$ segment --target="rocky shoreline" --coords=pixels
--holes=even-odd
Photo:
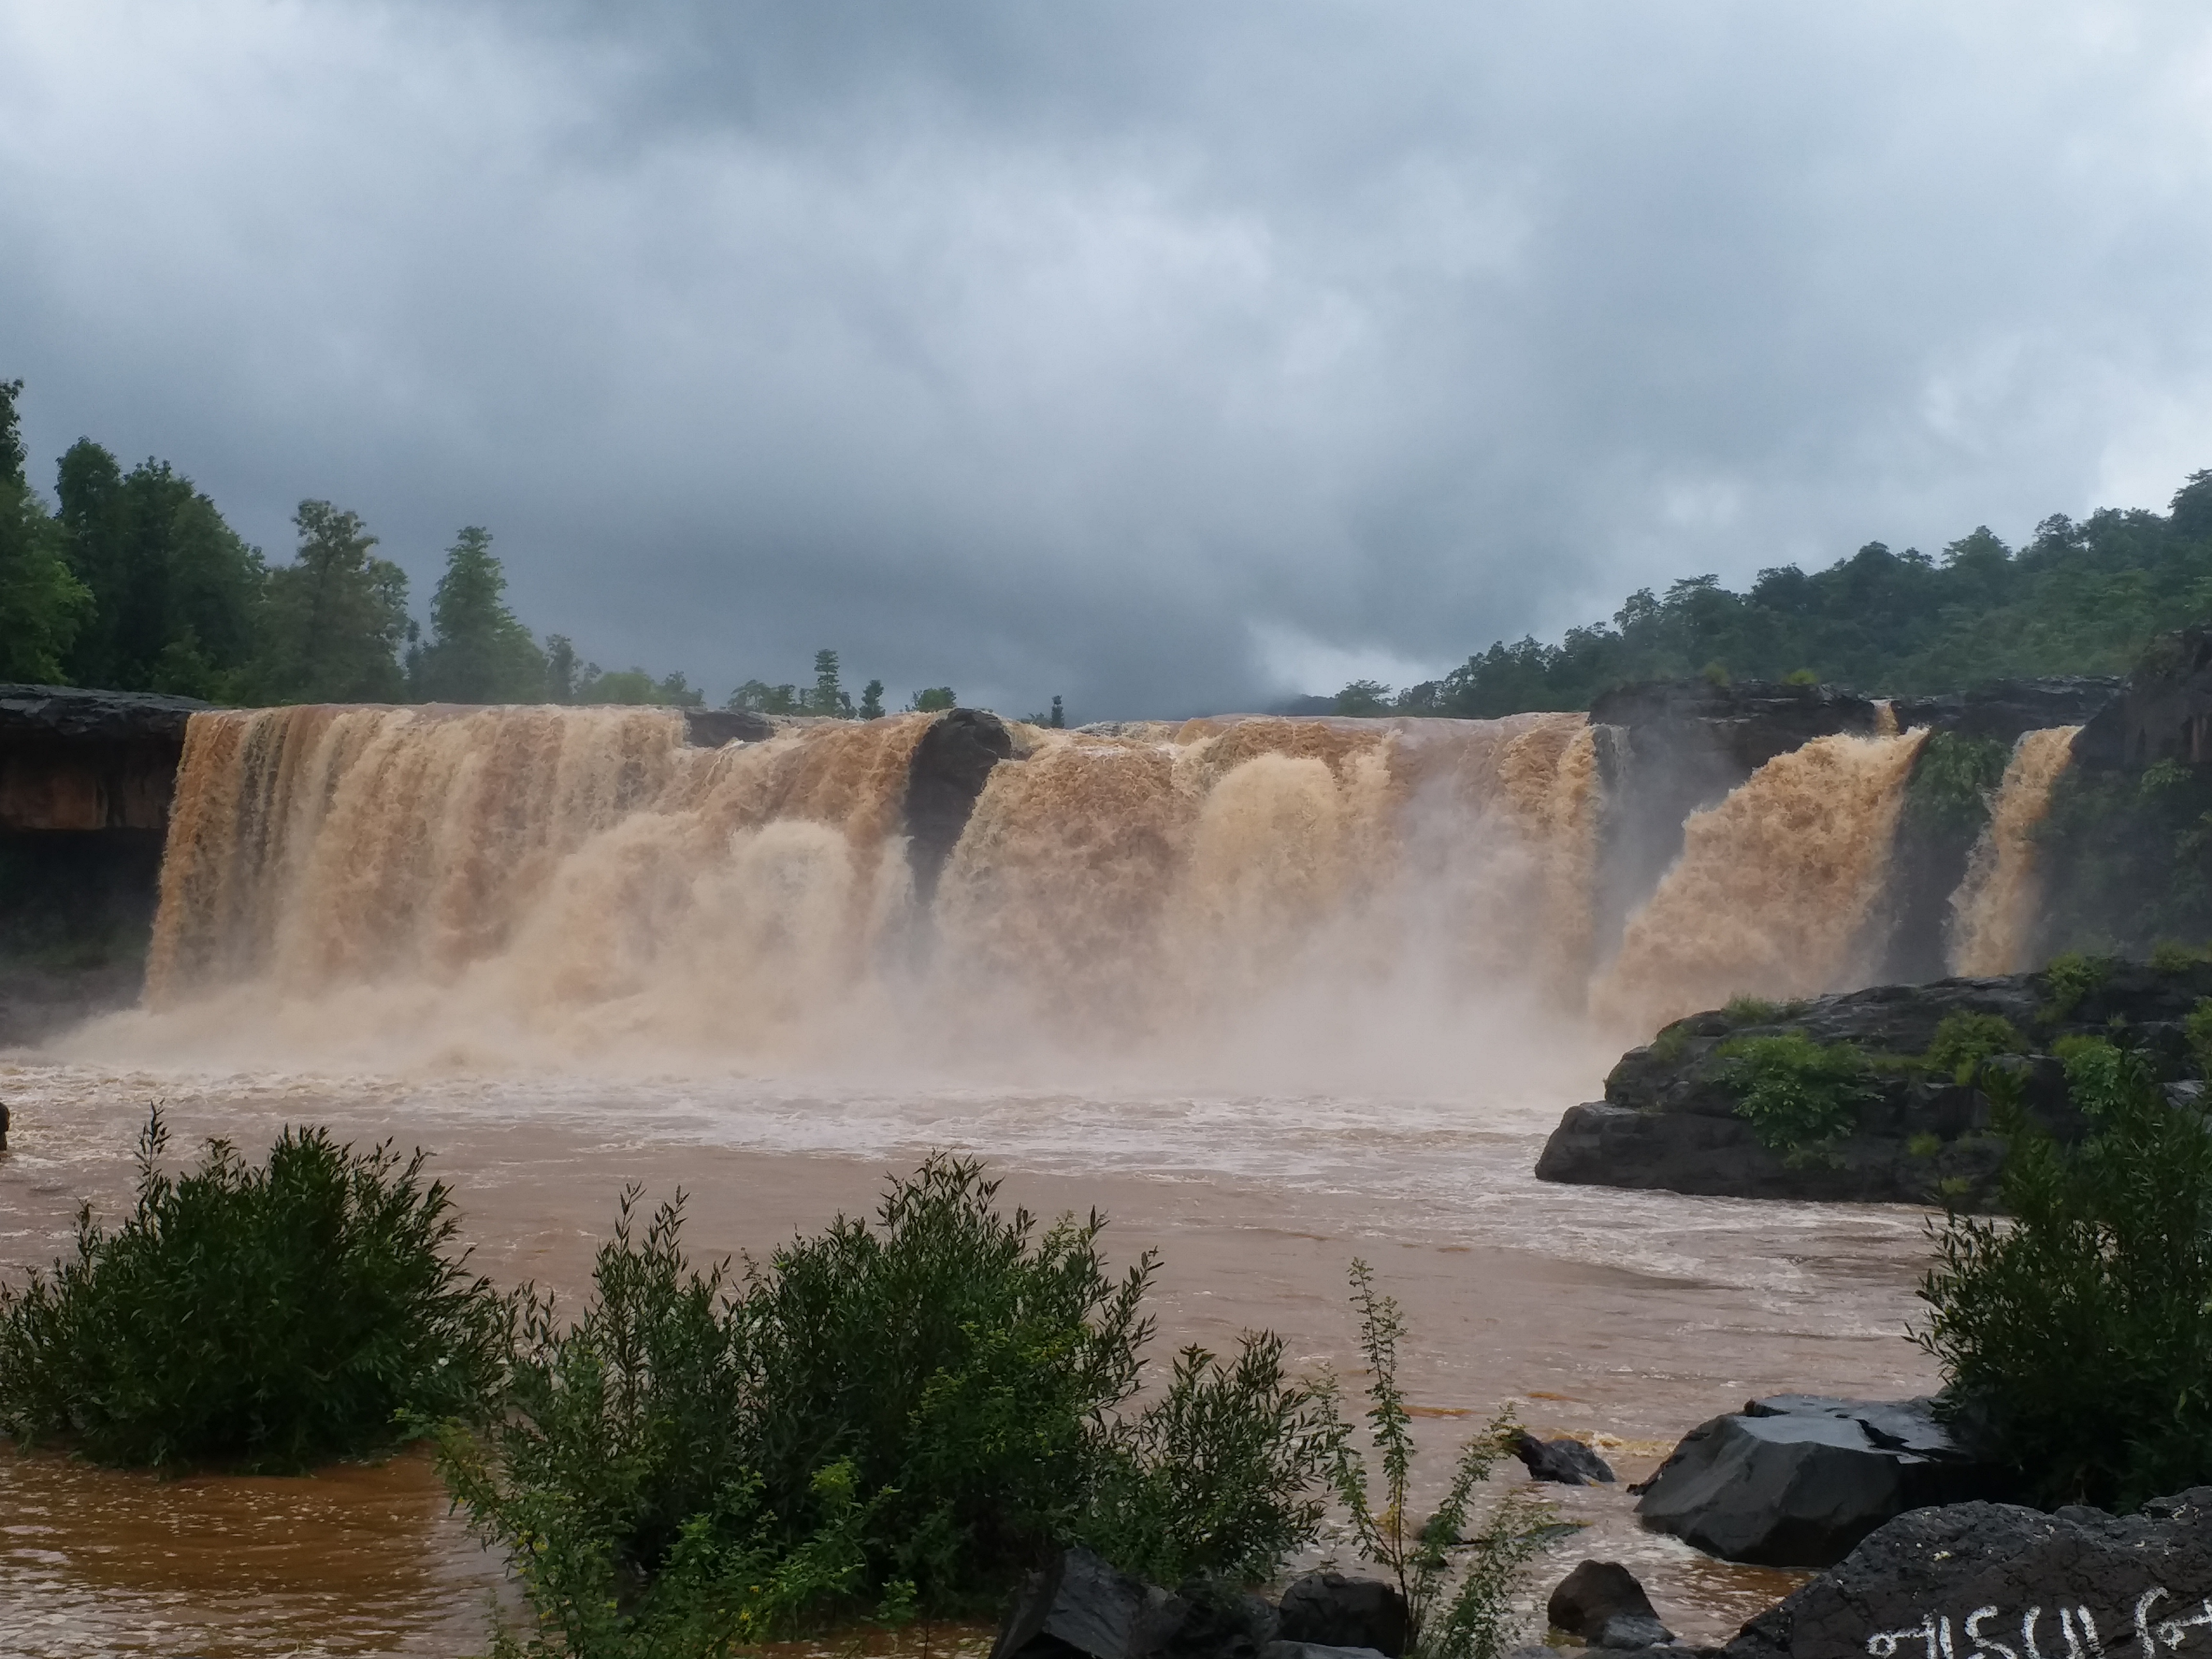
[[[1540,1180],[1719,1196],[1939,1205],[1972,1210],[1992,1206],[2003,1154],[1986,1093],[1944,1060],[1941,1038],[1968,1022],[2002,1022],[2018,1048],[1992,1061],[2021,1079],[2027,1108],[2064,1141],[2081,1133],[2051,1050],[2067,1036],[2122,1032],[2151,1054],[2183,1091],[2201,1082],[2203,1070],[2184,1029],[2190,1013],[2212,993],[2212,964],[2188,958],[2164,965],[2075,959],[2033,974],[1878,987],[1783,1006],[1744,1001],[1676,1021],[1620,1059],[1607,1079],[1603,1100],[1571,1107],[1547,1141],[1534,1171]],[[1742,1054],[1747,1039],[1796,1039],[1832,1058],[1842,1073],[1849,1132],[1798,1145],[1778,1144],[1745,1116]]]

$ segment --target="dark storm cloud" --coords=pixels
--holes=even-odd
[[[1635,584],[1839,556],[1869,538],[1933,547],[1984,520],[2016,538],[2047,512],[2161,502],[2187,470],[2212,463],[2212,27],[2189,4],[1778,7],[1768,4],[15,4],[0,7],[0,372],[25,375],[35,454],[89,431],[124,453],[171,457],[275,552],[292,501],[324,495],[361,510],[426,587],[455,526],[492,526],[526,617],[611,665],[679,665],[705,682],[800,678],[817,643],[904,692],[943,680],[1019,713],[1062,691],[1077,716],[1187,710],[1442,668],[1494,637],[1589,619]]]

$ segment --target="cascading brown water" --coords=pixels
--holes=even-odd
[[[1489,722],[1215,720],[1093,735],[1021,727],[1018,757],[995,768],[926,912],[915,900],[898,839],[908,768],[927,719],[822,724],[715,750],[685,747],[680,716],[655,709],[304,708],[195,715],[187,738],[148,984],[153,1010],[209,1009],[227,1026],[279,1024],[311,1048],[386,1037],[459,1059],[542,1042],[571,1056],[629,1043],[752,1059],[799,1059],[877,1042],[923,1000],[1009,1021],[1158,1037],[1318,988],[1405,982],[1465,993],[1534,981],[1555,1000],[1574,1001],[1586,970],[1596,783],[1583,718],[1547,714]]]
[[[1926,732],[1919,729],[1899,736],[1827,735],[1773,758],[1717,807],[1691,816],[1682,855],[1626,931],[1620,952],[1593,992],[1593,1011],[1623,1030],[1644,1033],[1686,1013],[1719,1006],[1738,994],[1783,1000],[1866,983],[1877,964],[1879,940],[1872,936],[1906,781]]]
[[[2033,835],[2049,811],[2053,788],[2070,762],[2078,726],[2026,732],[2018,741],[1991,803],[1990,817],[1970,854],[1966,876],[1950,902],[1953,913],[1947,943],[1947,963],[1955,975],[1979,976],[2010,974],[2031,968],[2032,943],[2043,898]]]

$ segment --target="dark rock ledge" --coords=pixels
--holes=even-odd
[[[2195,963],[2166,970],[2140,963],[2112,963],[2101,981],[2073,997],[2047,973],[1879,987],[1778,1007],[1738,1006],[1675,1021],[1648,1044],[1626,1052],[1607,1079],[1604,1100],[1571,1107],[1546,1145],[1534,1171],[1540,1180],[1725,1196],[1991,1206],[2003,1155],[1985,1095],[1941,1069],[1917,1065],[1947,1016],[1992,1015],[2008,1021],[2032,1051],[1997,1062],[2021,1074],[2027,1108],[2063,1139],[2077,1137],[2082,1126],[2067,1103],[2062,1072],[2048,1051],[2062,1036],[2122,1028],[2177,1079],[2197,1075],[2181,1024],[2201,997],[2212,996],[2212,964]],[[1721,1047],[1731,1038],[1795,1034],[1822,1045],[1849,1044],[1869,1060],[1850,1133],[1792,1152],[1765,1146],[1741,1115]]]

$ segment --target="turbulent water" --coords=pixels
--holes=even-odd
[[[2078,726],[2027,732],[2017,742],[1990,807],[1990,819],[1970,854],[1966,877],[1952,899],[1953,918],[1947,942],[1947,962],[1954,974],[1996,976],[2031,968],[2030,951],[2043,893],[2036,866],[2033,832],[2048,813],[2053,788],[2071,759],[2071,747]]]
[[[205,1060],[301,1059],[364,1066],[935,1068],[945,1076],[1043,1076],[1066,1057],[1116,1073],[1271,1083],[1345,1075],[1418,1081],[1558,1044],[1607,1047],[1738,994],[1795,998],[1867,982],[1881,957],[1891,844],[1922,732],[1823,738],[1778,757],[1686,827],[1683,854],[1631,919],[1610,962],[1592,958],[1604,807],[1591,732],[1579,714],[1532,714],[1492,721],[1203,720],[1073,733],[1016,726],[1017,757],[995,768],[927,902],[917,899],[902,847],[902,800],[925,716],[806,726],[759,743],[690,748],[678,714],[648,709],[303,708],[196,714],[186,742],[143,1010],[97,1030],[100,1054]],[[2066,728],[2023,738],[1958,907],[1954,959],[1984,969],[2016,959],[2034,896],[2028,836],[2071,738]]]

